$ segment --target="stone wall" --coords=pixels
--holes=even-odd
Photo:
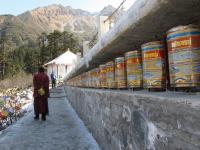
[[[65,87],[66,94],[70,102],[102,148],[104,150],[200,150],[200,95],[196,94],[180,93],[166,92],[152,93],[145,91],[139,91],[135,92],[129,91],[105,90],[86,89],[71,87]]]

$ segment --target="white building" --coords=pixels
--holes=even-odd
[[[78,59],[77,55],[73,53],[68,49],[68,51],[59,56],[51,61],[45,64],[46,67],[47,65],[47,74],[49,75],[49,79],[52,72],[56,75],[57,79],[58,82],[62,82],[64,78],[75,66],[78,60]]]

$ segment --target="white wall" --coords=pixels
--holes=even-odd
[[[47,73],[50,79],[51,79],[50,76],[53,71],[56,76],[58,81],[63,81],[64,77],[75,67],[75,63],[74,65],[67,66],[67,70],[65,65],[59,65],[51,64],[47,66]]]
[[[108,19],[105,23],[104,21],[109,18],[107,17],[109,16],[99,16],[98,19],[98,39],[101,39],[102,36],[109,31],[109,21]]]

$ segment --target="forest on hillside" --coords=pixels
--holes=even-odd
[[[9,39],[4,38],[7,36],[1,38],[0,41],[0,69],[1,79],[8,78],[6,77],[11,77],[16,74],[20,72],[24,72],[30,74],[32,74],[37,71],[38,66],[42,65],[55,58],[66,51],[68,48],[73,52],[75,53],[80,51],[80,44],[78,37],[76,36],[72,33],[68,31],[61,32],[55,30],[54,32],[47,34],[48,33],[43,33],[39,36],[38,37],[36,42],[31,44],[25,44],[13,49],[9,47]]]

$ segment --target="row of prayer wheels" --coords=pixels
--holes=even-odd
[[[165,42],[159,41],[149,42],[141,45],[141,50],[137,50],[126,52],[123,57],[118,57],[113,60],[99,66],[99,67],[82,74],[68,81],[68,84],[72,86],[86,87],[97,88],[120,88],[131,88],[164,89],[166,88],[167,80],[170,84],[170,87],[200,87],[200,30],[198,26],[192,25],[188,25],[186,26],[180,26],[170,29],[167,33],[167,46]]]

